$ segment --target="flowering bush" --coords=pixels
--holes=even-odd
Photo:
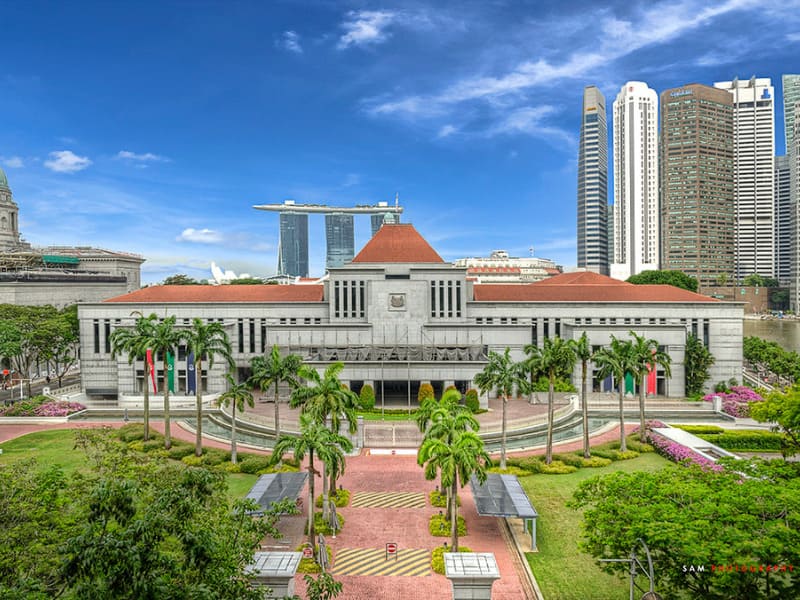
[[[713,461],[708,459],[687,447],[672,441],[659,434],[651,432],[649,435],[649,443],[654,446],[656,452],[668,459],[678,463],[698,465],[705,470],[722,471],[723,467]]]
[[[750,407],[752,402],[763,402],[763,397],[753,390],[744,386],[732,386],[729,393],[719,393],[709,394],[703,397],[704,401],[711,402],[715,396],[719,396],[722,400],[722,411],[737,418],[746,418],[750,416]]]
[[[38,396],[28,400],[20,401],[10,406],[0,410],[0,416],[39,417],[63,417],[85,409],[86,407],[79,403],[60,401],[52,401],[44,396]]]

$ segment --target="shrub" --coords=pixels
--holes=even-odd
[[[451,534],[451,521],[443,514],[436,514],[431,516],[429,523],[429,531],[431,535],[438,537],[449,537]],[[465,519],[460,514],[457,518],[457,528],[459,536],[465,536],[467,531]]]
[[[455,385],[450,385],[446,387],[443,393],[453,391],[457,392],[458,390]]]
[[[123,442],[130,442],[144,439],[144,425],[141,423],[129,423],[118,429],[117,434],[118,439]],[[155,432],[151,432],[151,438],[155,436]]]
[[[523,477],[530,476],[531,473],[519,467],[511,466],[506,467],[508,468],[503,469],[499,467],[492,467],[488,469],[488,472],[502,474],[514,475],[518,477]]]
[[[532,457],[514,458],[510,458],[507,460],[507,464],[524,470],[531,474],[541,473],[542,471],[543,463],[540,457],[530,456]]]
[[[726,450],[751,451],[780,451],[782,446],[782,434],[764,431],[742,430],[736,430],[714,435],[701,435],[698,436]]]
[[[211,449],[203,449],[202,464],[210,466],[216,466],[221,464],[224,462],[229,462],[231,457],[230,452],[219,449],[209,448]]]
[[[433,388],[431,384],[426,382],[421,384],[419,388],[418,395],[418,401],[420,406],[425,399],[434,398],[434,392]]]
[[[440,492],[435,490],[429,493],[429,499],[432,506],[440,508],[446,508],[447,497],[446,493]],[[461,507],[461,501],[459,495],[456,498],[456,505]]]
[[[314,517],[314,527],[317,534],[329,535],[333,533],[333,532],[328,521],[323,518],[323,513],[321,512],[315,512]],[[337,512],[337,520],[339,524],[339,532],[342,528],[345,521],[343,516]],[[304,534],[308,534],[308,526],[307,521],[304,527]]]
[[[465,405],[471,412],[476,413],[480,408],[479,394],[478,394],[477,390],[471,388],[466,391],[465,397]]]
[[[317,563],[316,558],[307,558],[309,559],[302,558],[300,561],[297,571],[299,573],[317,573],[321,572],[321,566]],[[328,556],[328,564],[331,564],[333,555],[332,554],[332,548],[326,544],[326,548]],[[307,544],[301,544],[296,549],[297,552],[302,552],[306,545]],[[315,545],[314,549],[315,557],[319,551],[319,546]]]
[[[554,382],[554,392],[574,392],[577,390],[574,386],[568,379],[562,378],[556,378]],[[542,376],[534,383],[533,390],[535,392],[549,392],[549,380],[546,376]]]
[[[719,396],[722,400],[722,412],[738,418],[748,418],[750,415],[750,404],[754,402],[759,402],[763,401],[763,397],[751,389],[745,386],[732,386],[729,393],[719,393],[709,394],[703,397],[704,401],[711,402],[715,396]]]
[[[638,439],[638,435],[630,435],[626,440],[627,448],[638,453],[645,453],[654,452],[655,450],[653,446],[647,443],[643,443]]]
[[[222,467],[228,473],[241,473],[239,464],[229,463],[228,463]]]
[[[329,495],[329,499],[334,501],[335,506],[338,508],[344,507],[348,505],[350,500],[350,490],[340,489],[342,490],[336,490]],[[315,499],[315,504],[317,508],[322,508],[323,497],[321,494]]]
[[[602,446],[591,450],[594,455],[614,461],[631,459],[638,456],[639,452],[632,450],[628,450],[624,452],[620,451],[618,448],[604,447]],[[620,442],[615,442],[618,447]]]
[[[598,456],[594,456],[588,459],[584,458],[581,459],[581,466],[584,468],[596,468],[603,467],[607,466],[611,464],[612,460],[607,458],[603,458]]]
[[[674,427],[696,435],[712,435],[724,433],[726,431],[722,427],[711,425],[675,425]]]
[[[433,549],[431,555],[431,569],[436,573],[444,575],[445,574],[443,553],[448,552],[453,552],[454,550],[445,546],[440,546]],[[472,550],[465,546],[459,546],[457,550],[459,552],[472,552]]]
[[[282,473],[299,472],[299,467],[289,464],[283,464],[279,466],[271,466],[265,469],[263,469],[257,472],[258,476],[259,475],[274,473]]]
[[[198,466],[202,464],[202,457],[198,457],[193,454],[185,456],[180,460],[185,464],[191,466]]]
[[[270,465],[270,458],[265,456],[249,455],[239,463],[240,468],[240,472],[250,474],[256,474],[260,471],[268,469]]]
[[[541,471],[540,472],[544,474],[568,474],[577,471],[577,467],[569,465],[567,465],[560,461],[554,461],[549,465],[542,463]]]
[[[194,448],[191,444],[177,443],[172,446],[168,451],[168,457],[175,460],[181,460],[185,457],[194,454]]]
[[[571,453],[567,453],[563,454],[553,454],[552,457],[554,461],[559,461],[567,465],[573,466],[579,469],[582,465],[583,458],[577,454]]]
[[[649,438],[652,445],[656,448],[656,452],[668,459],[674,462],[684,464],[695,464],[705,469],[719,471],[724,468],[687,447],[672,441],[659,434],[652,433]]]
[[[373,387],[369,384],[365,384],[361,389],[359,398],[360,404],[361,409],[366,410],[372,410],[375,405],[375,395]]]

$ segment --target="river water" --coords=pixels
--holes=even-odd
[[[777,319],[771,320],[757,320],[745,319],[743,328],[745,337],[750,336],[755,336],[772,341],[776,342],[782,346],[785,350],[792,350],[800,352],[800,320]]]

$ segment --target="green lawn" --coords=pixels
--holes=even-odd
[[[84,452],[74,447],[74,438],[73,431],[68,429],[44,431],[28,434],[0,444],[0,449],[4,450],[0,457],[0,464],[4,464],[24,458],[35,458],[41,465],[59,465],[68,473],[88,465]],[[231,498],[243,498],[248,492],[259,476],[240,473],[228,474],[228,493]]]
[[[578,549],[580,534],[581,513],[565,506],[580,482],[593,476],[618,471],[657,470],[670,463],[654,453],[645,453],[634,459],[615,462],[605,468],[584,468],[567,475],[535,475],[519,479],[521,484],[530,498],[539,515],[537,523],[537,544],[540,552],[525,554],[546,600],[626,600],[629,594],[627,582],[602,572],[591,557]]]
[[[0,464],[4,464],[24,458],[34,458],[42,464],[51,465],[60,465],[65,471],[70,472],[88,464],[84,453],[74,448],[74,436],[72,430],[64,429],[57,429],[28,434],[5,442],[0,445],[3,452],[0,456]]]

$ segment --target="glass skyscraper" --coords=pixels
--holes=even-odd
[[[307,277],[309,272],[308,247],[308,215],[290,212],[280,212],[280,227],[278,257],[278,274],[296,277]]]
[[[587,86],[584,91],[578,163],[577,212],[577,266],[607,275],[609,271],[608,249],[607,202],[608,153],[607,148],[607,130],[605,98],[596,86]]]
[[[326,269],[341,267],[352,260],[354,256],[354,220],[352,214],[331,213],[325,215],[326,245],[327,243],[326,264]]]

